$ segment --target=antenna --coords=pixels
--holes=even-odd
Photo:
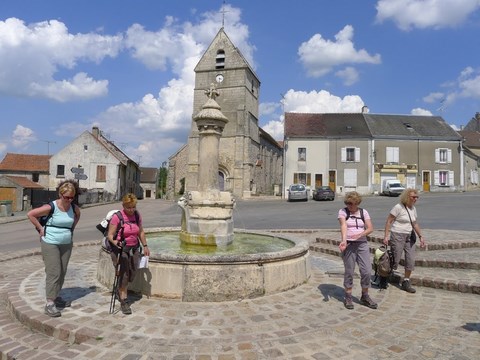
[[[50,144],[56,144],[56,142],[55,141],[45,140],[40,140],[47,143],[47,155],[50,155],[49,148],[50,148]]]

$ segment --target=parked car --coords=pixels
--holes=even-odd
[[[306,187],[302,184],[293,184],[289,186],[288,191],[288,201],[299,200],[308,201],[308,192]]]
[[[333,201],[335,198],[335,192],[328,186],[321,186],[314,189],[313,192],[312,198],[315,200],[329,200]]]

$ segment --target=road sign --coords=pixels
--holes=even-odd
[[[77,174],[83,174],[84,172],[84,168],[74,167],[72,167],[71,170],[72,173]]]
[[[78,180],[86,180],[88,178],[86,174],[83,174],[75,173],[74,178]]]

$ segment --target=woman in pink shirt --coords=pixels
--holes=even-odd
[[[127,301],[127,293],[128,283],[133,281],[139,265],[141,253],[140,244],[142,245],[145,257],[150,255],[142,223],[142,218],[136,209],[137,199],[134,194],[129,193],[122,198],[123,208],[120,212],[121,220],[117,213],[113,215],[109,225],[107,238],[112,245],[111,255],[114,266],[117,267],[117,258],[120,263],[119,286],[115,295],[121,303],[121,309],[123,313],[128,315],[132,313],[129,303]]]
[[[362,198],[356,191],[346,193],[344,201],[346,208],[340,209],[338,213],[338,218],[341,230],[341,242],[339,247],[342,252],[342,256],[344,264],[344,285],[345,291],[344,306],[350,310],[354,308],[352,295],[353,279],[356,264],[358,264],[360,273],[360,281],[362,289],[362,294],[359,303],[372,309],[376,309],[377,305],[370,297],[368,293],[370,285],[372,268],[371,265],[370,252],[367,237],[373,230],[371,219],[367,210],[359,208]]]

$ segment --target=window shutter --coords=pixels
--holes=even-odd
[[[355,162],[360,162],[360,148],[355,148]]]
[[[449,171],[448,174],[448,186],[453,186],[454,184],[454,171]]]
[[[447,151],[447,163],[452,163],[452,151],[453,150],[449,149]]]
[[[343,147],[341,149],[341,162],[346,162],[346,149],[347,148]]]
[[[437,185],[438,187],[439,183],[439,171],[437,170],[435,171],[434,172],[434,185]]]
[[[440,163],[440,149],[435,149],[435,161],[436,163]]]

